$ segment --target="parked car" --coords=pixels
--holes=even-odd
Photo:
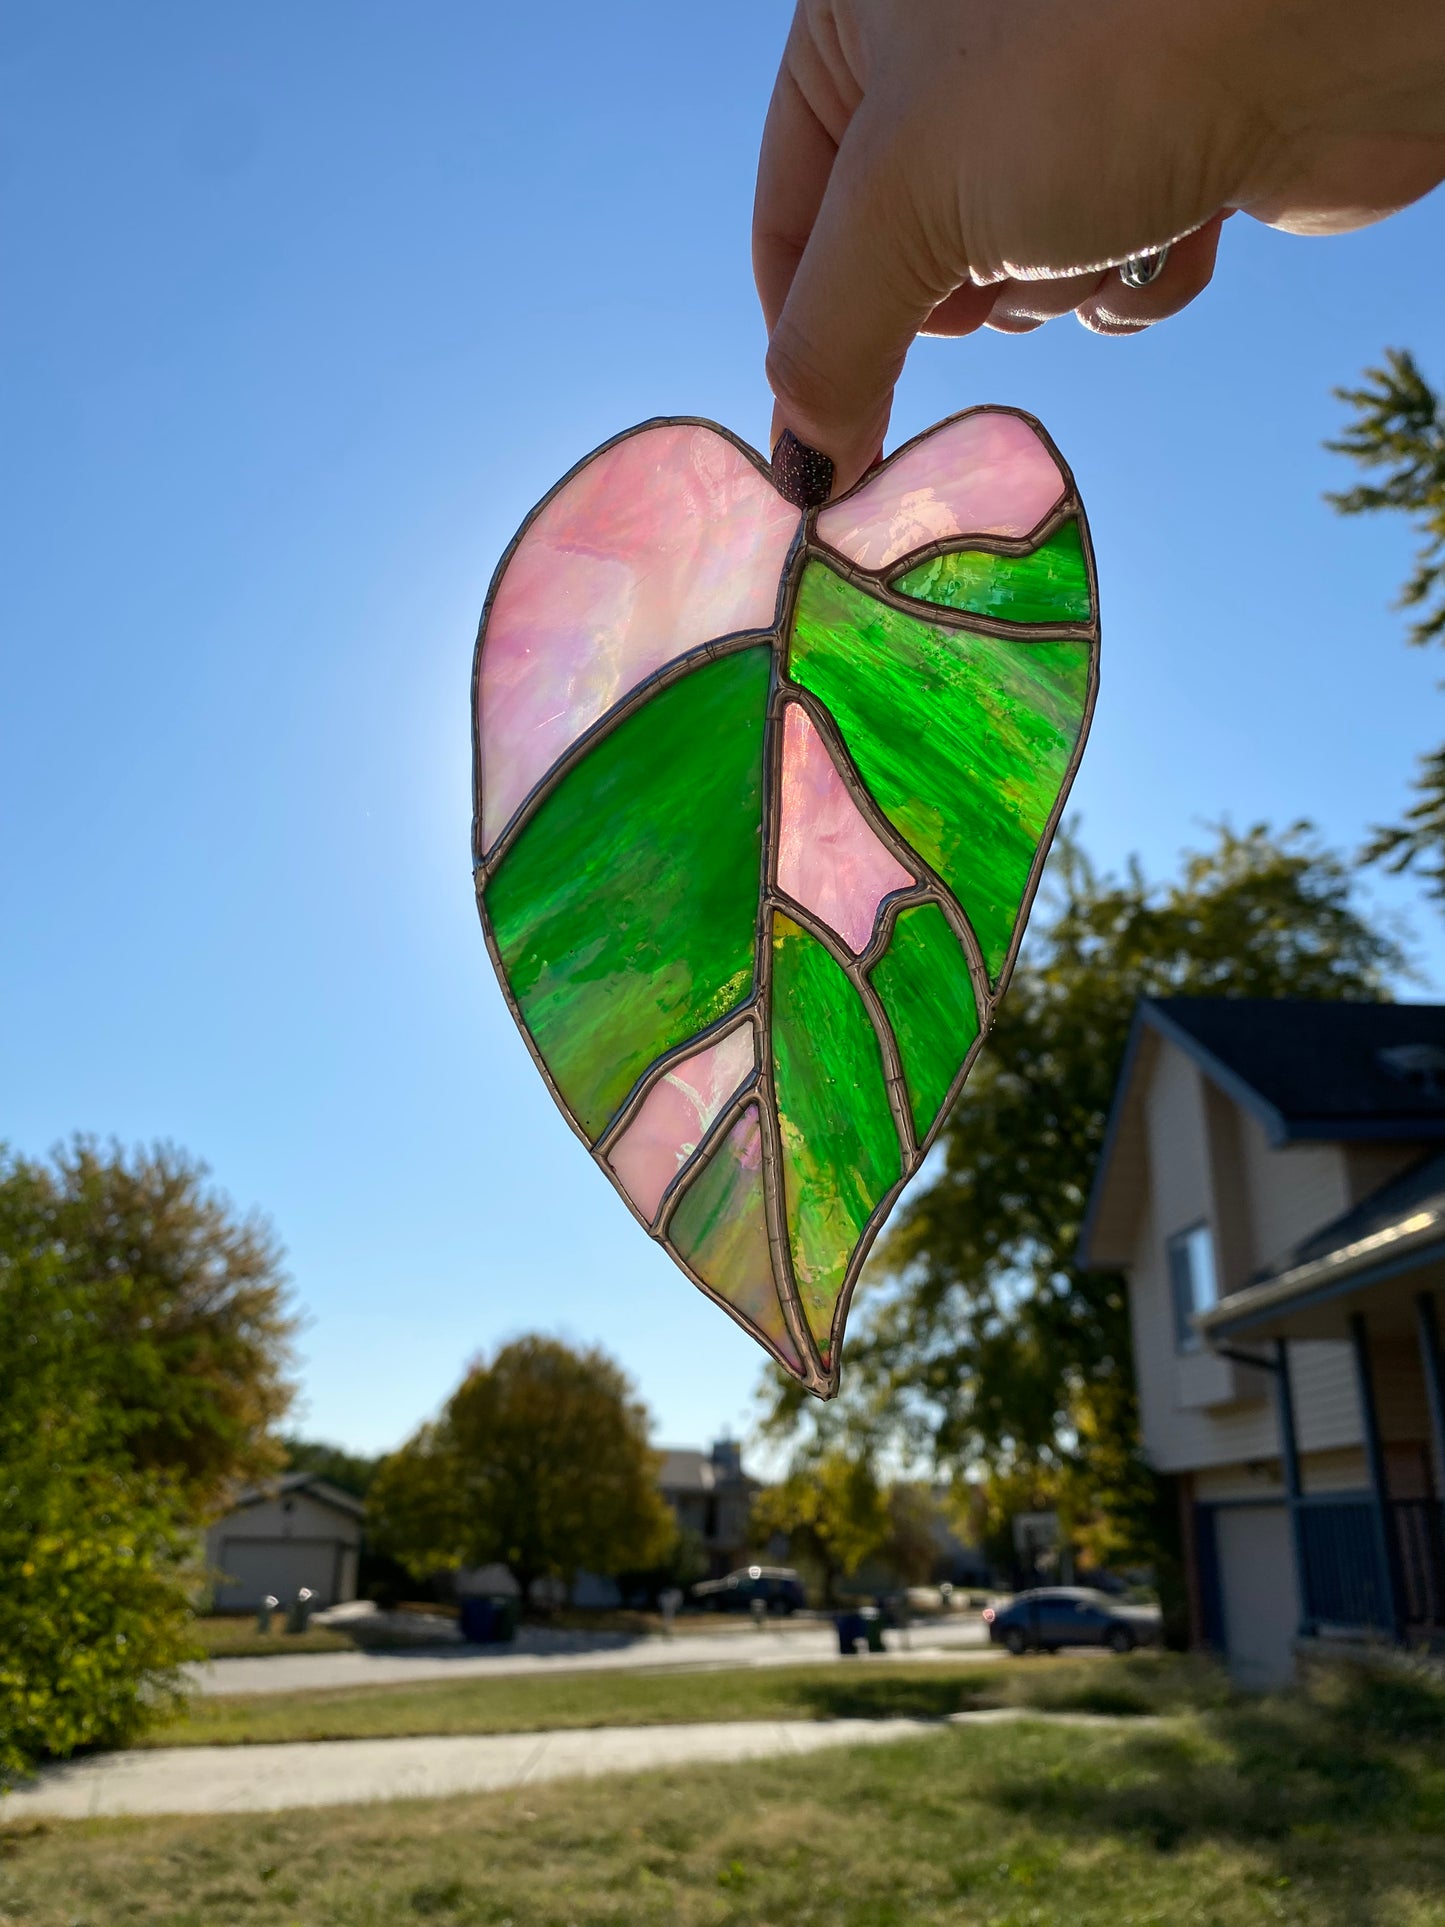
[[[753,1600],[761,1600],[769,1612],[788,1615],[806,1605],[806,1593],[800,1578],[795,1569],[771,1566],[753,1565],[733,1571],[720,1579],[698,1583],[691,1588],[692,1601],[703,1610],[751,1612]]]
[[[1127,1653],[1139,1645],[1157,1643],[1160,1636],[1160,1616],[1156,1607],[1124,1605],[1101,1592],[1087,1588],[1059,1587],[1026,1590],[1005,1606],[985,1608],[983,1615],[991,1640],[1017,1656],[1028,1650],[1052,1652],[1066,1646],[1103,1645],[1118,1653]]]

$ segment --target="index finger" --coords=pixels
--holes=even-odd
[[[837,143],[807,100],[785,55],[771,99],[763,133],[753,211],[752,248],[754,275],[769,335],[780,315],[821,204],[837,153]]]

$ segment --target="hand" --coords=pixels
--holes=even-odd
[[[835,493],[851,485],[881,449],[895,385],[914,335],[1029,330],[1070,310],[1097,333],[1130,334],[1186,306],[1210,281],[1223,219],[1236,208],[1294,232],[1331,232],[1383,218],[1445,179],[1445,7],[1440,0],[1394,0],[1365,19],[1353,0],[799,0],[763,136],[754,218],[754,268],[770,337],[767,368],[777,405],[774,423],[833,461]],[[1171,243],[1166,269],[1147,289],[1127,289],[1112,264]]]

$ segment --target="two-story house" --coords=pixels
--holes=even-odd
[[[662,1448],[659,1486],[681,1529],[695,1536],[708,1560],[708,1577],[719,1577],[743,1561],[749,1550],[749,1522],[753,1498],[760,1485],[742,1470],[740,1443],[727,1438],[716,1441],[707,1453],[693,1448]]]
[[[1121,1073],[1082,1236],[1084,1262],[1127,1276],[1144,1447],[1153,1466],[1179,1483],[1195,1641],[1226,1653],[1238,1678],[1264,1684],[1288,1677],[1300,1639],[1374,1636],[1402,1642],[1445,1637],[1445,1572],[1441,1496],[1445,1491],[1445,1383],[1438,1326],[1445,1285],[1445,1006],[1165,998],[1140,1004]]]

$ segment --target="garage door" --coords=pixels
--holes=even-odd
[[[235,1609],[256,1607],[268,1593],[287,1605],[303,1587],[311,1589],[318,1605],[334,1603],[339,1542],[332,1540],[262,1539],[232,1539],[223,1541],[219,1563],[226,1580],[218,1583],[215,1599],[217,1607]]]
[[[1251,1505],[1235,1507],[1221,1506],[1215,1510],[1215,1531],[1226,1650],[1231,1675],[1246,1688],[1268,1689],[1289,1683],[1294,1671],[1293,1645],[1299,1624],[1299,1605],[1288,1517],[1284,1506]]]

